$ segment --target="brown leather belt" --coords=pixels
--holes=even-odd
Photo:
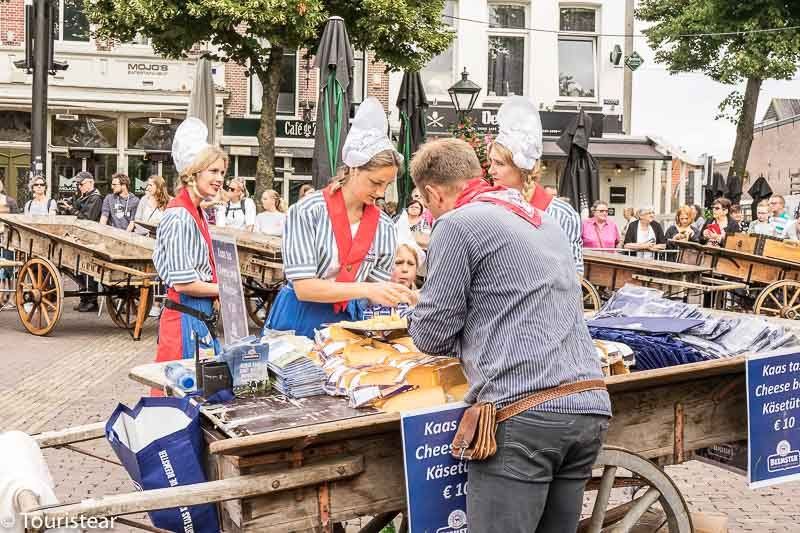
[[[540,391],[532,394],[497,411],[496,418],[497,423],[502,422],[527,410],[546,402],[566,396],[582,392],[593,390],[606,390],[605,382],[601,379],[595,380],[588,380],[571,383]]]

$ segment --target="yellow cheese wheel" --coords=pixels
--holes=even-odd
[[[418,350],[414,344],[411,337],[403,337],[392,341],[393,344],[398,344],[406,347],[412,351],[417,352]]]
[[[420,388],[393,396],[384,402],[378,407],[385,412],[404,412],[440,405],[447,403],[446,395],[441,387],[428,387],[424,388]]]
[[[400,372],[400,369],[392,366],[375,366],[366,370],[359,380],[359,386],[372,385],[394,385],[396,379]]]
[[[356,344],[351,344],[344,348],[343,354],[347,365],[351,367],[364,366],[370,366],[384,363],[389,356],[394,353]]]
[[[452,401],[463,401],[464,397],[468,391],[469,387],[465,382],[464,384],[456,385],[448,388],[446,392],[449,400]]]
[[[330,340],[335,341],[360,340],[363,338],[357,334],[353,333],[338,326],[329,326],[329,336]]]

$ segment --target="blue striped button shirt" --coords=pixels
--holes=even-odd
[[[472,203],[444,215],[435,223],[429,246],[427,280],[421,291],[420,301],[411,316],[409,330],[415,344],[421,351],[435,355],[455,355],[461,359],[470,387],[465,399],[468,403],[490,401],[501,407],[541,390],[572,382],[603,377],[600,363],[583,317],[580,286],[567,239],[556,221],[545,213],[540,228],[534,228],[525,220],[496,205],[484,203]],[[610,401],[606,391],[589,391],[542,403],[535,409],[561,413],[611,415]]]
[[[199,280],[208,282],[212,280],[212,273],[209,257],[208,247],[196,223],[189,212],[184,207],[173,207],[166,210],[162,219],[158,226],[153,256],[154,265],[161,279],[170,287],[176,284],[188,283]]]
[[[546,209],[546,213],[555,218],[568,238],[577,273],[582,276],[584,272],[583,251],[581,232],[581,221],[580,216],[574,208],[566,202],[554,197]]]
[[[339,264],[338,251],[326,203],[320,190],[307,196],[290,208],[284,228],[282,248],[285,274],[289,281],[314,278],[324,279],[332,264]],[[389,216],[381,211],[377,231],[371,247],[357,273],[356,281],[390,281],[392,275],[397,244],[396,229]]]

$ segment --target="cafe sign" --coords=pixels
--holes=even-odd
[[[428,134],[447,134],[453,126],[457,124],[458,118],[454,108],[446,106],[428,106],[426,113],[426,130]],[[566,112],[551,112],[545,111],[540,113],[544,136],[560,136],[563,132],[576,117],[576,113]],[[474,120],[474,125],[479,133],[494,135],[498,133],[497,116],[498,108],[480,108],[472,111],[469,116]],[[603,127],[604,115],[597,113],[588,113],[592,120],[591,137],[601,138],[603,134]]]
[[[291,138],[306,138],[311,139],[315,137],[316,133],[316,122],[307,122],[300,120],[276,120],[276,132],[278,137]]]

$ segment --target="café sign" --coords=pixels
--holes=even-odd
[[[152,76],[157,77],[169,75],[169,65],[165,64],[144,62],[142,63],[127,63],[127,67],[128,75],[137,76]]]
[[[428,134],[447,134],[456,123],[458,119],[456,111],[452,107],[444,106],[429,106],[426,113],[426,129]],[[543,128],[543,136],[560,136],[574,119],[577,113],[569,112],[554,112],[542,111],[540,115]],[[498,133],[497,116],[498,108],[480,108],[472,111],[469,116],[475,121],[475,126],[479,133],[494,135]],[[603,134],[603,127],[604,115],[597,113],[588,113],[592,120],[591,137],[601,138]]]

